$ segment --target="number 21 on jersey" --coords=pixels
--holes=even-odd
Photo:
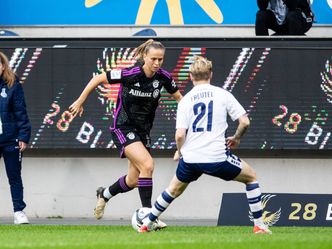
[[[206,109],[206,104],[202,102],[196,103],[193,107],[194,114],[196,117],[194,121],[192,126],[193,130],[193,132],[204,132],[206,128],[206,131],[211,131],[212,129],[213,108],[213,100],[211,100],[208,104]],[[205,117],[206,114],[207,116],[207,125],[203,127],[197,127],[199,121]]]

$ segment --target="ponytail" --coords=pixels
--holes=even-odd
[[[165,50],[165,48],[163,44],[157,41],[152,40],[154,39],[150,39],[148,40],[139,46],[137,48],[135,52],[134,57],[136,57],[137,60],[139,60],[143,59],[144,54],[146,54],[150,49],[151,48],[160,49]]]

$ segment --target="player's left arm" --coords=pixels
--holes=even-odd
[[[174,80],[169,73],[169,77],[165,80],[164,86],[167,92],[172,95],[173,98],[179,103],[183,96],[182,95]]]
[[[175,138],[177,149],[177,150],[174,156],[174,160],[178,161],[181,156],[181,152],[180,152],[183,145],[185,141],[186,137],[187,129],[183,128],[178,128],[176,131]]]
[[[178,104],[180,101],[183,97],[183,96],[178,89],[176,92],[172,94],[173,98],[177,101]]]

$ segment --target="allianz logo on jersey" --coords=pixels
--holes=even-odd
[[[139,90],[132,89],[129,91],[129,95],[130,94],[134,96],[141,97],[151,97],[152,95],[152,93],[150,92],[143,92]]]

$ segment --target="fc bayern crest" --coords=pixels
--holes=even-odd
[[[133,140],[135,138],[135,134],[132,132],[130,132],[126,135],[128,139]]]
[[[153,83],[152,83],[154,88],[157,88],[159,85],[159,81],[158,80],[154,80]]]

